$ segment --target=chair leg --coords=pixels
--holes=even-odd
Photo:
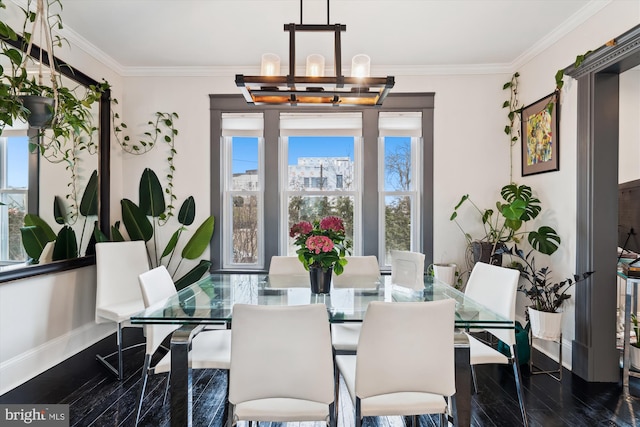
[[[417,415],[413,415],[411,419],[412,421],[412,426],[415,427],[419,427],[419,416]]]
[[[138,425],[140,415],[145,391],[148,377],[151,360],[151,355],[147,354],[146,353],[142,373],[142,382],[138,401],[138,405],[135,425]]]
[[[167,375],[167,380],[165,388],[164,396],[163,401],[163,407],[166,403],[170,385],[170,374]]]
[[[478,393],[478,389],[477,382],[476,374],[475,370],[474,365],[471,365],[470,370],[471,370],[473,385],[473,389],[474,393]]]
[[[440,427],[448,427],[448,418],[446,413],[441,413],[439,419],[439,423]]]
[[[362,427],[361,405],[360,398],[356,396],[355,409],[355,427]]]
[[[517,393],[519,401],[523,423],[524,427],[528,427],[528,422],[522,389],[522,382],[519,363],[517,353],[517,346],[514,344],[511,349],[512,353],[512,357],[511,359],[513,367]]]
[[[122,338],[122,327],[121,323],[118,323],[117,338],[118,361],[118,379],[121,380],[124,378],[123,375],[123,361]]]

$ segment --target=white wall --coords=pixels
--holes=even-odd
[[[92,344],[114,332],[113,324],[94,324],[95,304],[95,267],[91,266],[79,269],[0,284],[0,365],[0,395],[61,362]]]
[[[620,102],[619,147],[619,183],[640,179],[640,66],[625,72],[620,75]]]
[[[565,76],[565,85],[561,94],[560,117],[560,171],[520,178],[519,182],[530,186],[536,190],[546,212],[540,220],[539,224],[549,224],[557,230],[562,239],[561,248],[549,258],[539,254],[535,257],[538,263],[547,262],[553,272],[554,278],[559,279],[570,276],[575,272],[576,220],[576,164],[578,143],[577,138],[577,85],[575,80]],[[554,45],[520,68],[521,78],[520,100],[527,105],[552,92],[555,86],[554,77],[556,71],[574,63],[576,56],[598,48],[608,41],[629,30],[640,22],[640,2],[630,1],[613,1],[598,13]],[[563,360],[566,366],[571,366],[571,342],[575,336],[574,302],[571,298],[564,306],[563,327]],[[546,346],[547,350],[553,354],[557,354],[557,346]],[[525,301],[519,300],[518,313],[523,313]],[[518,147],[514,149],[517,156],[521,152]],[[612,283],[612,293],[616,288]]]

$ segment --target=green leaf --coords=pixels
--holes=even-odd
[[[189,196],[183,203],[178,214],[178,220],[182,225],[188,226],[192,224],[195,218],[195,201],[193,196]]]
[[[40,226],[30,225],[20,228],[23,244],[25,251],[29,257],[35,260],[39,259],[44,247],[50,240],[48,240],[46,233]]]
[[[55,196],[54,199],[53,209],[55,222],[61,225],[65,224],[65,220],[66,216],[65,207],[63,200],[59,196]]]
[[[536,231],[529,232],[528,240],[532,247],[543,254],[552,255],[558,248],[561,240],[558,234],[553,228],[546,226],[542,226]]]
[[[78,257],[77,243],[75,231],[70,226],[64,226],[58,234],[53,251],[52,260],[55,261],[69,259]]]
[[[41,218],[35,214],[27,214],[24,218],[24,226],[35,226],[39,227],[44,231],[47,241],[52,241],[56,239],[56,234],[48,224]]]
[[[85,188],[80,204],[79,210],[82,215],[87,216],[93,215],[96,216],[98,215],[98,177],[97,172],[98,171],[94,170]]]
[[[180,234],[185,229],[181,227],[181,228],[175,231],[171,237],[161,256],[161,258],[163,258],[167,256],[173,251],[177,244]]]
[[[129,199],[121,199],[122,213],[122,220],[131,240],[143,240],[146,242],[150,240],[153,236],[153,227],[146,215],[144,211]]]
[[[111,226],[111,231],[112,241],[117,242],[121,242],[125,241],[125,240],[119,229],[119,221],[118,223],[117,221],[115,226]]]
[[[179,291],[184,288],[197,281],[205,275],[209,270],[212,264],[210,260],[201,260],[198,265],[193,268],[187,273],[175,282],[176,289]]]
[[[139,195],[140,209],[147,215],[154,217],[160,216],[165,210],[165,204],[162,187],[158,178],[154,171],[148,168],[144,169],[140,182],[139,189]]]
[[[95,223],[94,232],[93,232],[95,240],[100,243],[104,242],[108,242],[110,241],[107,235],[105,234],[100,230],[96,221]]]
[[[215,220],[213,216],[209,216],[200,226],[185,246],[182,252],[182,257],[186,259],[195,259],[201,256],[208,246],[213,234]]]

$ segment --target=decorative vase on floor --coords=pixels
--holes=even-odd
[[[331,267],[324,269],[321,267],[317,267],[309,266],[310,281],[311,287],[311,292],[315,294],[326,294],[330,293],[330,289],[333,269]]]
[[[633,345],[630,345],[629,348],[630,357],[630,361],[631,367],[635,369],[640,371],[640,347],[637,347]]]
[[[562,330],[562,312],[555,313],[538,311],[530,307],[528,308],[529,314],[529,318],[531,326],[531,332],[534,337],[556,341],[560,338]]]

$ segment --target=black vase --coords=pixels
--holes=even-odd
[[[309,266],[310,281],[311,287],[311,292],[315,294],[326,294],[330,293],[330,289],[332,276],[332,267],[326,268]]]

